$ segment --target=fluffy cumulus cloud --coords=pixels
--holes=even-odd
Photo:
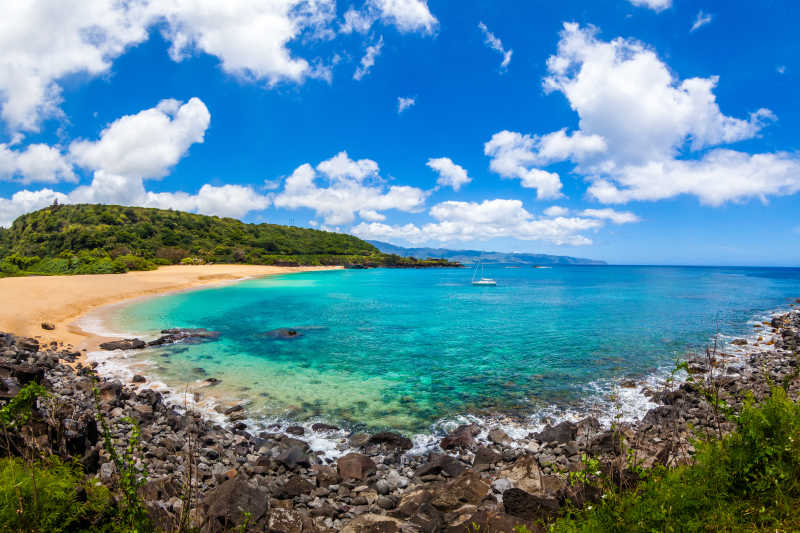
[[[337,54],[329,60],[301,57],[291,50],[291,44],[303,38],[305,43],[335,38],[336,0],[133,0],[24,0],[4,3],[0,26],[0,116],[11,132],[38,131],[44,119],[62,116],[60,79],[73,74],[101,75],[110,72],[113,61],[129,48],[146,40],[151,30],[157,27],[169,44],[169,54],[173,60],[180,61],[193,54],[208,54],[218,58],[222,70],[243,80],[263,82],[270,86],[283,81],[299,83],[312,76],[330,81]],[[424,0],[367,0],[362,10],[348,12],[344,26],[366,32],[376,19],[395,26],[402,32],[432,33],[438,23]]]
[[[450,187],[457,192],[462,186],[471,181],[465,169],[459,165],[455,164],[450,158],[444,157],[440,158],[432,158],[427,161],[426,165],[438,173],[437,185],[443,187]]]
[[[672,6],[672,0],[629,0],[630,3],[636,6],[642,7],[646,7],[658,12],[668,9]]]
[[[4,198],[0,197],[0,227],[8,227],[20,215],[52,205],[56,199],[63,204],[69,201],[68,197],[64,194],[46,188],[37,191],[23,190],[17,192],[9,198]]]
[[[147,38],[146,24],[148,17],[143,2],[119,2],[115,0],[29,0],[4,2],[0,26],[0,113],[11,131],[37,131],[43,118],[60,114],[61,89],[57,82],[60,78],[74,73],[101,74],[108,71],[112,61],[131,45],[142,41]]]
[[[156,107],[117,119],[102,131],[98,141],[75,141],[70,146],[70,152],[76,163],[85,168],[132,178],[150,179],[163,177],[183,156],[192,144],[203,142],[205,132],[210,122],[210,114],[204,103],[198,98],[193,98],[184,104],[176,100],[170,99],[161,101]]]
[[[790,195],[800,191],[800,158],[797,154],[784,152],[757,154],[751,154],[725,149],[714,149],[698,160],[677,160],[653,161],[642,165],[625,167],[612,178],[599,179],[593,182],[588,191],[589,195],[604,203],[623,203],[635,200],[660,200],[683,194],[696,195],[703,204],[717,206],[729,201],[737,201],[747,198],[756,198],[765,203],[770,195],[779,196]]]
[[[250,211],[267,208],[270,198],[258,193],[252,187],[236,185],[213,186],[204,184],[196,195],[183,192],[148,192],[143,181],[163,177],[186,155],[192,145],[203,142],[210,120],[210,115],[204,103],[195,97],[185,103],[174,100],[164,100],[155,107],[117,119],[104,129],[97,140],[80,140],[72,143],[66,156],[33,146],[34,153],[40,153],[41,159],[29,174],[23,174],[28,181],[46,181],[53,176],[53,165],[47,162],[68,160],[92,173],[90,183],[77,187],[67,194],[57,193],[49,189],[19,191],[9,198],[0,198],[0,225],[7,225],[20,214],[49,205],[55,198],[64,203],[109,203],[179,209],[223,216],[242,216]],[[58,172],[74,176],[70,166]],[[31,151],[30,147],[17,160]],[[20,169],[25,165],[17,163]]]
[[[335,0],[273,0],[267,1],[247,0],[158,0],[149,3],[148,12],[154,20],[163,20],[167,23],[163,33],[171,43],[170,54],[173,59],[180,60],[189,54],[198,51],[218,57],[225,71],[241,77],[267,81],[270,85],[283,80],[300,81],[314,71],[306,59],[293,56],[286,45],[308,30],[314,35],[329,35],[329,25],[335,17]]]
[[[560,197],[562,184],[558,174],[536,168],[557,161],[567,159],[583,160],[586,156],[607,150],[603,137],[576,132],[568,136],[564,130],[541,136],[531,136],[505,130],[493,135],[484,147],[484,153],[492,158],[489,167],[503,177],[520,179],[523,186],[537,189],[537,195],[540,200]]]
[[[501,54],[502,58],[500,67],[502,72],[506,70],[510,62],[513,52],[511,49],[507,50],[504,47],[501,40],[494,35],[483,22],[479,22],[478,27],[483,34],[485,39],[485,44],[492,49]]]
[[[408,186],[386,186],[379,174],[379,168],[376,162],[368,159],[352,160],[345,151],[319,164],[315,167],[307,163],[300,166],[285,180],[284,187],[274,198],[274,206],[291,209],[306,208],[313,210],[317,216],[322,217],[325,224],[334,226],[353,222],[357,216],[370,221],[384,220],[385,216],[380,212],[392,209],[407,212],[417,212],[425,205],[426,193],[420,189]]]
[[[352,229],[353,233],[363,238],[403,241],[413,243],[484,240],[502,237],[508,237],[523,240],[544,241],[559,245],[588,245],[593,241],[583,233],[601,229],[612,216],[608,213],[596,213],[591,216],[577,216],[569,217],[558,215],[551,217],[537,217],[525,209],[521,201],[512,199],[494,199],[481,202],[446,201],[431,207],[430,215],[436,221],[419,226],[413,224],[391,225],[379,222],[361,223]]]
[[[344,33],[367,33],[374,24],[379,20],[386,24],[395,26],[400,32],[418,32],[426,34],[430,34],[434,32],[438,24],[438,20],[430,11],[426,0],[367,0],[361,9],[351,8],[344,14],[344,22],[339,30]]]
[[[800,188],[800,163],[796,155],[786,153],[750,154],[724,149],[718,146],[752,138],[776,118],[768,109],[757,109],[743,119],[723,114],[713,92],[719,80],[715,77],[679,79],[651,48],[638,41],[620,38],[609,41],[598,40],[596,28],[567,23],[562,31],[557,53],[547,60],[548,74],[544,81],[545,91],[563,93],[579,118],[579,129],[571,133],[562,130],[544,135],[528,135],[505,131],[495,134],[485,146],[485,153],[492,157],[491,168],[502,176],[521,179],[524,185],[538,187],[540,198],[553,197],[561,185],[557,175],[548,178],[539,174],[549,164],[561,161],[573,161],[576,172],[590,181],[589,196],[605,203],[663,199],[682,194],[696,195],[703,203],[715,205],[725,202],[793,193]]]
[[[77,180],[71,164],[59,149],[43,144],[32,144],[21,150],[15,150],[4,144],[0,144],[0,180],[10,180],[25,184],[37,182],[44,183],[73,182]]]

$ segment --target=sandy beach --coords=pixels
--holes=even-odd
[[[319,270],[326,270],[341,267],[283,267],[259,265],[183,265],[165,266],[153,271],[134,271],[122,274],[17,277],[0,279],[0,330],[23,336],[35,337],[43,342],[58,341],[70,344],[77,350],[93,350],[104,339],[80,329],[74,322],[80,317],[99,307],[145,296],[151,296],[203,286],[222,284],[242,279]],[[56,327],[52,330],[43,330],[41,322],[50,322]]]

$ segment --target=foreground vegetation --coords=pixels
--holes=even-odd
[[[420,260],[382,253],[369,243],[349,235],[309,229],[271,224],[247,224],[234,219],[214,217],[169,210],[108,205],[55,205],[17,218],[8,230],[0,228],[0,275],[117,273],[132,270],[150,270],[160,265],[177,264],[232,263],[278,265],[340,265],[353,264],[375,266],[453,266],[445,260]]]
[[[671,469],[659,467],[637,473],[641,480],[635,487],[622,491],[614,480],[589,472],[588,481],[603,489],[603,497],[596,504],[573,510],[553,524],[550,531],[562,533],[591,532],[621,532],[746,531],[781,532],[800,531],[800,405],[788,397],[783,387],[774,387],[771,395],[759,405],[750,399],[736,417],[737,429],[721,439],[703,440],[696,442],[697,453],[693,464]]]

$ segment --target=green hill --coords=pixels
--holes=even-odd
[[[353,236],[317,230],[271,224],[249,224],[233,219],[193,214],[170,210],[109,205],[56,205],[18,217],[8,230],[0,228],[0,275],[109,273],[152,269],[159,265],[173,264],[234,263],[286,265],[341,265],[354,264],[376,266],[422,267],[427,266],[453,266],[450,262],[439,260],[418,260],[383,253],[370,244]]]

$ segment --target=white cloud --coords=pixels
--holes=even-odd
[[[471,179],[464,168],[454,163],[450,158],[443,157],[441,158],[432,158],[427,161],[427,166],[436,171],[439,175],[436,183],[440,186],[448,186],[453,188],[457,192],[463,184],[469,183]]]
[[[381,18],[387,22],[396,26],[402,32],[418,31],[425,33],[432,33],[436,27],[438,23],[437,19],[432,15],[427,5],[427,0],[368,0],[368,4],[375,6],[381,12]]]
[[[0,227],[8,227],[19,216],[26,213],[52,205],[55,199],[61,203],[65,203],[69,200],[66,195],[54,191],[50,189],[42,189],[37,191],[23,190],[14,193],[11,198],[0,198]]]
[[[150,179],[163,177],[184,155],[192,144],[202,142],[210,121],[210,114],[204,103],[198,98],[192,98],[185,104],[172,100],[163,100],[156,107],[117,119],[102,131],[98,141],[75,141],[70,146],[70,154],[78,165],[90,169],[132,178]]]
[[[618,38],[608,42],[597,40],[594,27],[583,28],[573,23],[566,23],[562,32],[557,54],[547,60],[549,74],[543,84],[547,91],[561,91],[580,116],[580,130],[587,135],[597,135],[604,139],[615,162],[636,163],[675,156],[688,143],[693,150],[755,137],[766,122],[775,118],[768,109],[759,109],[746,120],[723,115],[712,92],[719,78],[690,78],[682,81],[674,78],[668,66],[659,59],[654,51],[637,41]]]
[[[701,10],[697,14],[694,22],[689,32],[693,32],[704,26],[708,24],[712,21],[713,16]]]
[[[500,39],[496,37],[493,33],[489,31],[487,27],[483,22],[479,22],[478,27],[484,35],[486,45],[501,54],[503,58],[500,66],[501,72],[506,70],[513,54],[513,50],[505,50]]]
[[[60,116],[61,90],[59,82],[65,76],[80,73],[96,76],[109,72],[113,61],[130,47],[147,40],[150,27],[158,26],[170,44],[170,56],[177,61],[196,51],[217,57],[224,71],[246,80],[264,80],[271,85],[281,81],[302,82],[305,77],[329,77],[331,68],[322,65],[312,66],[307,59],[293,56],[287,45],[302,35],[329,37],[333,35],[330,25],[335,17],[335,0],[173,0],[28,0],[4,3],[0,26],[0,113],[11,131],[37,131],[43,119]]]
[[[553,217],[566,216],[571,211],[567,208],[562,206],[554,205],[547,208],[542,212],[549,217]]]
[[[355,161],[349,158],[346,152],[341,152],[332,158],[317,165],[316,169],[307,163],[300,166],[285,180],[284,189],[274,197],[274,206],[288,209],[307,208],[314,210],[329,225],[345,224],[353,221],[357,214],[367,220],[380,220],[384,216],[379,212],[393,209],[408,212],[415,212],[422,208],[427,194],[420,189],[408,186],[396,186],[386,187],[378,174],[378,165],[374,161],[366,159]],[[325,186],[319,186],[318,181],[323,182]]]
[[[641,165],[623,168],[611,178],[597,180],[589,187],[588,194],[603,203],[623,203],[634,200],[660,200],[683,194],[696,195],[702,203],[714,206],[730,201],[739,201],[750,198],[755,198],[765,202],[768,195],[783,196],[800,192],[800,156],[783,152],[758,154],[750,154],[724,149],[715,149],[698,160],[676,160],[654,161]]]
[[[361,80],[364,76],[368,74],[372,67],[374,66],[376,57],[380,55],[383,47],[383,37],[381,36],[379,40],[373,45],[367,47],[365,54],[362,58],[360,64],[357,68],[352,78],[356,80]]]
[[[641,220],[636,214],[628,211],[619,211],[609,208],[602,209],[586,209],[581,212],[580,215],[587,217],[607,220],[615,224],[622,224],[638,222]]]
[[[41,119],[60,115],[61,89],[56,81],[70,74],[85,73],[94,76],[108,72],[114,58],[123,53],[127,47],[147,39],[146,24],[147,17],[142,2],[118,2],[114,0],[69,1],[57,0],[4,1],[0,27],[0,96],[2,118],[12,131],[38,131]]]
[[[72,167],[59,149],[43,144],[30,144],[24,150],[18,151],[11,149],[5,144],[0,144],[0,180],[12,180],[24,184],[36,182],[45,183],[72,182],[77,180]]]
[[[185,156],[192,144],[203,142],[205,132],[209,124],[210,114],[201,100],[193,98],[184,104],[175,100],[164,100],[153,108],[119,118],[102,131],[97,141],[76,141],[70,145],[70,158],[78,165],[94,172],[90,184],[77,187],[67,194],[57,193],[49,189],[19,191],[9,198],[0,198],[0,225],[7,225],[20,214],[49,205],[57,198],[61,203],[101,203],[171,208],[224,216],[244,216],[247,212],[266,208],[270,203],[270,197],[256,192],[252,187],[236,185],[213,186],[204,184],[196,194],[181,192],[147,192],[143,180],[163,177]]]
[[[270,202],[269,197],[259,194],[250,186],[233,185],[213,186],[205,183],[195,195],[183,192],[167,193],[158,193],[148,192],[145,201],[140,204],[147,207],[170,208],[185,211],[192,211],[209,215],[238,218],[251,211],[262,210],[269,206]]]
[[[663,199],[682,194],[696,195],[703,203],[713,205],[756,197],[792,194],[800,188],[800,163],[796,155],[784,153],[749,154],[713,147],[756,137],[764,126],[776,118],[770,110],[758,109],[743,119],[722,114],[713,91],[718,81],[717,77],[678,79],[653,50],[638,41],[619,38],[608,41],[598,40],[596,28],[566,23],[556,53],[547,60],[548,74],[544,81],[545,90],[562,92],[579,117],[579,129],[568,135],[564,129],[541,137],[505,131],[495,134],[485,147],[485,153],[492,157],[491,168],[502,176],[521,178],[525,185],[525,176],[551,163],[568,160],[576,164],[574,171],[590,180],[589,195],[604,203]],[[560,182],[554,174],[549,192],[560,190]]]
[[[577,131],[570,136],[563,129],[543,136],[531,136],[505,130],[493,135],[484,147],[484,153],[492,158],[490,168],[505,178],[519,178],[524,187],[536,188],[538,199],[559,198],[562,185],[558,174],[545,171],[534,167],[569,158],[580,161],[593,154],[606,151],[606,144],[603,138],[597,135],[588,135]]]
[[[364,34],[368,32],[378,17],[374,16],[366,10],[358,10],[351,7],[344,15],[345,22],[340,26],[340,32],[347,34],[355,32]]]
[[[437,221],[419,226],[412,224],[394,226],[381,223],[362,223],[352,228],[352,232],[362,238],[393,240],[402,240],[413,243],[483,240],[502,237],[508,237],[524,240],[535,240],[551,242],[558,245],[584,245],[591,244],[592,240],[580,233],[587,231],[596,230],[604,226],[604,221],[598,218],[576,217],[536,218],[524,208],[522,202],[518,200],[495,199],[479,203],[473,202],[450,201],[437,204],[431,208],[430,215]]]
[[[410,107],[414,106],[416,103],[416,98],[412,97],[398,97],[398,107],[397,111],[399,115],[404,111]]]
[[[246,79],[265,80],[271,84],[286,80],[298,82],[311,73],[312,68],[306,59],[293,56],[286,46],[305,31],[325,37],[329,25],[335,17],[335,0],[272,0],[267,2],[254,0],[168,0],[150,3],[149,11],[154,20],[166,20],[166,27],[163,32],[171,44],[170,56],[178,62],[195,50],[219,57],[224,71]]]
[[[669,8],[672,6],[672,0],[629,0],[630,3],[636,6],[649,8],[659,12]]]
[[[385,24],[392,25],[402,32],[420,32],[424,34],[430,34],[434,32],[438,24],[438,20],[433,16],[428,7],[426,0],[367,0],[361,10],[350,8],[344,15],[345,23],[341,26],[340,31],[348,34],[354,32],[367,33],[376,21],[380,20]]]

